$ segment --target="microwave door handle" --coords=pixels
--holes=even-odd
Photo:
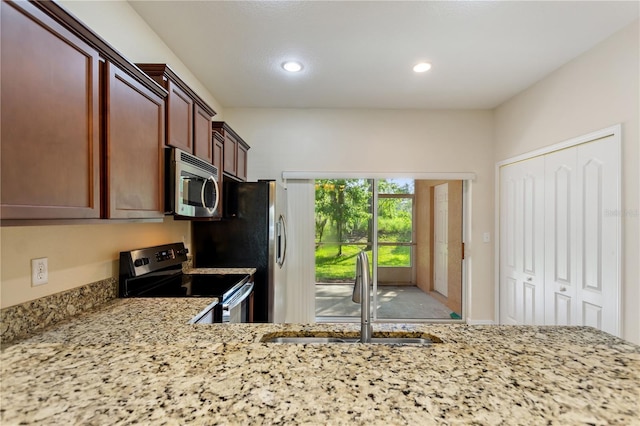
[[[210,214],[214,213],[218,205],[219,201],[219,194],[218,185],[213,176],[210,176],[210,177],[206,179],[202,186],[201,193],[201,201],[202,205]],[[215,193],[216,197],[214,205],[211,209],[206,206],[205,197],[206,181],[210,179],[213,184],[215,189]]]
[[[218,183],[216,179],[212,176],[210,178],[212,181],[214,185],[215,189],[215,193],[216,197],[214,205],[211,211],[212,214],[218,207],[220,199],[220,188]]]

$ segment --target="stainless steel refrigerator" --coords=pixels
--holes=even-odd
[[[192,235],[193,261],[195,267],[255,267],[257,271],[255,275],[253,320],[257,322],[285,322],[286,314],[286,208],[287,204],[285,188],[274,181],[260,181],[256,182],[225,182],[223,186],[223,219],[215,222],[192,222]]]

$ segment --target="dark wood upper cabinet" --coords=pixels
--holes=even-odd
[[[166,64],[144,64],[136,64],[139,68],[161,85],[169,92],[166,102],[166,144],[183,150],[211,163],[212,159],[212,143],[210,127],[211,119],[217,113],[196,93]],[[203,129],[206,122],[206,131]]]
[[[248,147],[240,142],[237,147],[237,156],[236,175],[240,180],[245,181],[247,180],[247,161]]]
[[[167,135],[167,144],[191,153],[193,152],[193,100],[177,85],[171,81],[167,81],[166,87],[168,94],[166,103],[167,107],[166,123]]]
[[[99,54],[97,50],[76,36],[31,3],[23,2],[16,3],[2,1],[1,6],[1,112],[1,215],[3,219],[100,218],[100,166]]]
[[[195,106],[194,121],[194,155],[195,155],[209,163],[213,163],[213,149],[211,126],[211,120],[212,116],[203,108],[196,104]]]
[[[1,58],[2,68],[0,86],[1,116],[1,196],[0,214],[3,220],[41,219],[158,218],[164,214],[163,200],[165,125],[165,100],[167,92],[86,26],[53,1],[31,2],[2,0],[1,5]],[[19,223],[39,223],[32,220]]]
[[[231,132],[226,132],[225,136],[224,145],[224,150],[223,171],[234,176],[238,175],[237,174],[237,152],[238,142],[235,136]]]
[[[234,180],[247,181],[247,154],[250,147],[226,122],[214,121],[212,124],[212,130],[222,135],[224,142],[223,162],[222,160],[224,175]]]
[[[222,182],[223,166],[224,144],[224,138],[219,132],[212,132],[213,138],[213,165],[216,166],[218,170],[218,174],[217,178],[218,182]]]
[[[164,122],[165,110],[164,97],[157,95],[132,78],[115,65],[107,62],[105,66],[106,86],[105,94],[108,107],[106,115],[105,159],[106,193],[105,216],[109,218],[151,218],[164,216],[164,152],[165,130]]]

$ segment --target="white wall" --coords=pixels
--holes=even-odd
[[[640,86],[640,27],[637,21],[632,24],[499,107],[495,111],[495,162],[546,146],[561,142],[618,123],[622,123],[623,179],[622,187],[623,259],[622,284],[623,314],[623,338],[640,344],[640,259],[639,250],[640,230],[639,198],[640,190],[639,164]]]
[[[7,307],[118,275],[115,266],[119,251],[184,240],[190,244],[190,225],[187,221],[178,222],[168,218],[162,223],[121,223],[107,222],[95,225],[0,227],[0,307]],[[132,62],[151,62],[168,63],[218,114],[215,119],[221,119],[223,109],[216,100],[192,74],[180,60],[146,24],[126,1],[62,1],[59,3],[82,21]],[[48,257],[49,283],[38,287],[30,287],[30,258]]]
[[[249,179],[271,178],[278,179],[283,171],[402,172],[475,172],[478,178],[472,183],[472,234],[468,253],[473,257],[473,272],[470,285],[474,298],[467,314],[472,321],[493,321],[493,246],[482,242],[482,232],[493,232],[493,116],[491,111],[363,110],[335,109],[240,109],[226,108],[226,120],[251,146],[249,153]]]

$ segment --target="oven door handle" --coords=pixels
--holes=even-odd
[[[252,292],[254,288],[254,283],[252,282],[247,283],[230,298],[228,302],[223,304],[223,311],[229,311],[233,309],[238,305],[244,301]]]

